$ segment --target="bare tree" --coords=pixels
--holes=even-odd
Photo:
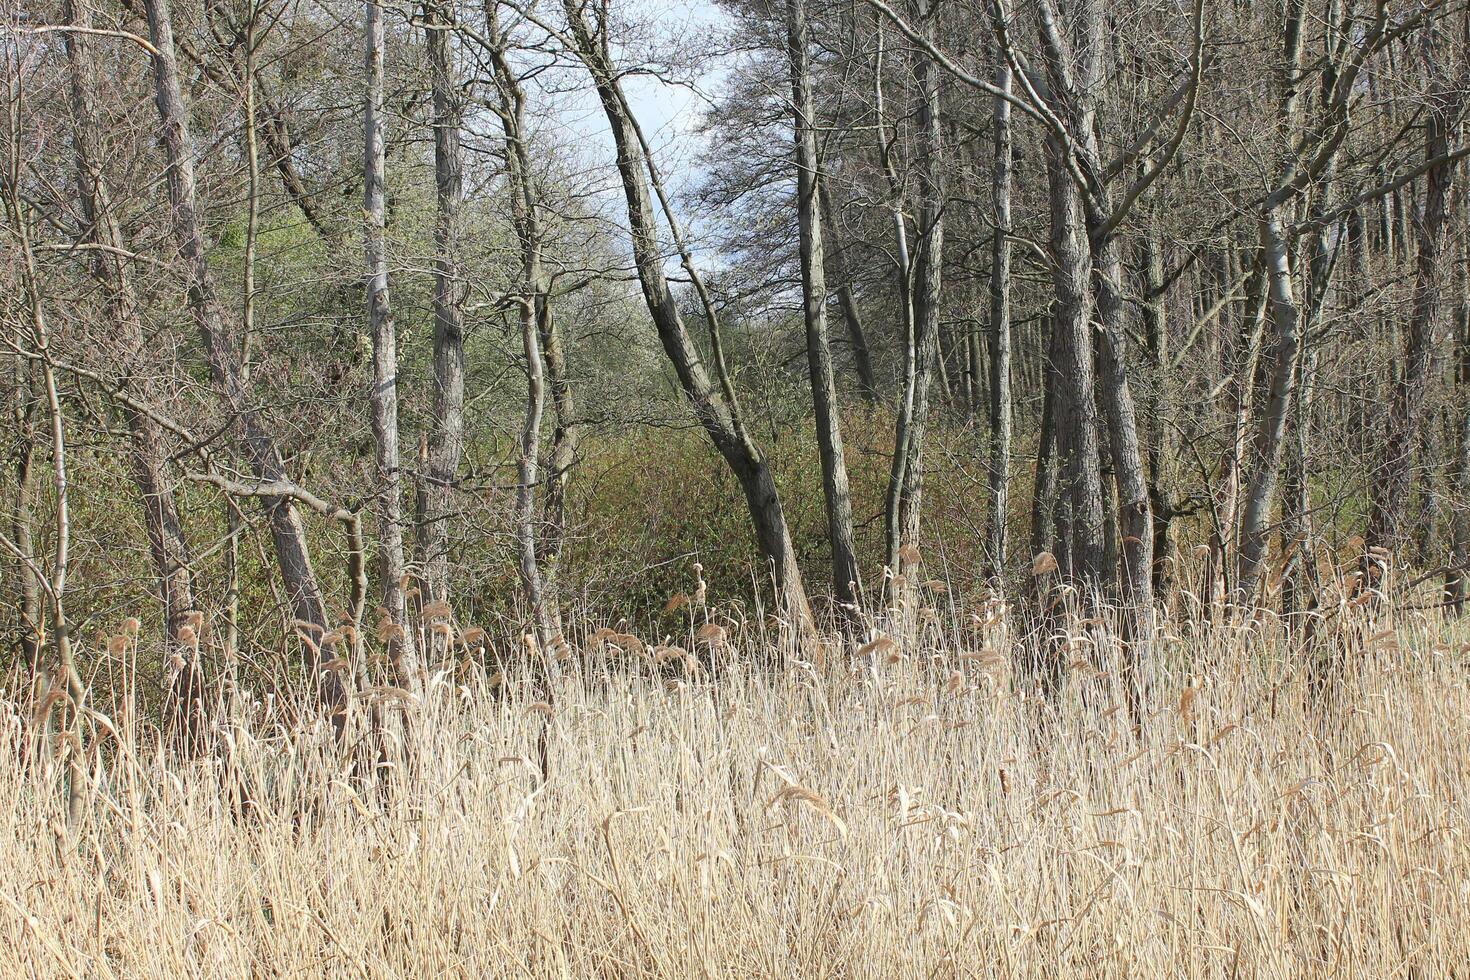
[[[442,603],[450,597],[449,530],[458,471],[464,453],[465,427],[464,414],[465,382],[464,324],[458,266],[459,215],[463,204],[463,155],[461,140],[463,102],[451,57],[450,36],[455,14],[442,0],[428,0],[423,10],[432,86],[436,213],[434,231],[436,256],[434,268],[433,419],[428,442],[427,472],[421,476],[424,499],[419,548],[429,598]]]
[[[124,404],[122,410],[130,438],[130,464],[138,486],[151,555],[158,576],[164,614],[164,632],[168,650],[166,688],[186,731],[192,729],[203,706],[204,682],[192,581],[192,556],[181,526],[160,425],[145,413]],[[90,270],[101,288],[108,323],[118,344],[118,384],[132,386],[146,359],[139,305],[130,279],[128,248],[112,204],[113,193],[97,149],[96,75],[88,37],[81,32],[66,36],[78,185],[85,243],[92,246]],[[91,26],[87,6],[68,1],[68,22],[83,28]]]
[[[1450,77],[1438,60],[1434,29],[1425,32],[1425,62],[1434,77],[1426,99],[1424,157],[1428,167],[1422,212],[1415,222],[1417,245],[1412,309],[1404,342],[1403,365],[1394,388],[1379,479],[1373,482],[1367,543],[1396,551],[1406,543],[1405,520],[1413,494],[1416,454],[1425,437],[1424,407],[1433,363],[1440,358],[1443,341],[1440,316],[1445,227],[1453,165],[1446,159],[1450,152],[1450,134],[1464,104],[1464,79]]]
[[[384,73],[384,41],[383,10],[377,0],[367,0],[365,7],[364,188],[364,238],[368,316],[373,352],[373,374],[370,398],[375,446],[377,515],[379,527],[379,586],[385,619],[383,625],[391,656],[401,676],[413,678],[418,669],[416,644],[408,623],[399,440],[398,360],[396,331],[390,302],[387,257],[385,251],[385,146],[383,128]]]
[[[591,75],[614,139],[629,221],[635,262],[644,296],[662,344],[698,420],[742,487],[761,553],[773,573],[779,611],[801,635],[811,633],[814,625],[781,501],[769,464],[751,437],[743,421],[717,346],[713,355],[720,387],[711,381],[702,356],[687,330],[665,275],[653,207],[653,193],[658,193],[667,220],[672,214],[652,169],[642,136],[624,94],[619,72],[612,62],[606,20],[591,21],[579,0],[562,0],[570,30],[569,45]],[[719,320],[676,225],[670,224],[685,270],[694,283],[714,336]]]
[[[498,98],[495,108],[503,132],[509,202],[521,257],[521,290],[516,299],[527,384],[526,408],[521,433],[514,512],[519,569],[523,590],[535,624],[537,644],[543,655],[549,655],[560,636],[560,615],[546,589],[540,566],[541,540],[537,489],[540,482],[540,437],[546,402],[546,377],[542,340],[553,332],[549,281],[543,266],[543,224],[525,129],[526,96],[511,67],[499,25],[498,4],[491,0],[485,4],[489,46]]]
[[[809,68],[809,39],[805,0],[786,0],[787,53],[790,65],[795,145],[797,210],[800,229],[800,259],[807,352],[832,558],[832,585],[836,602],[845,607],[857,606],[860,597],[851,500],[832,357],[827,328],[827,289],[824,264],[825,254],[821,216],[819,163],[816,133],[816,119]]]
[[[194,175],[194,151],[178,72],[168,0],[146,0],[153,59],[156,100],[160,118],[175,242],[183,262],[190,311],[198,329],[218,394],[238,425],[249,464],[259,479],[274,482],[288,479],[277,443],[265,427],[243,381],[239,356],[240,344],[217,296],[205,246]],[[306,643],[307,659],[326,703],[335,709],[344,705],[345,691],[338,672],[320,670],[321,664],[329,660],[333,648],[322,590],[312,566],[303,525],[290,497],[262,497],[277,556],[277,562],[294,618],[319,633],[319,642]]]
[[[1003,56],[997,56],[995,87],[1001,93],[993,98],[992,136],[993,142],[992,189],[995,228],[992,239],[989,283],[990,305],[989,416],[991,439],[988,477],[991,509],[987,548],[992,575],[1003,576],[1006,567],[1013,411],[1011,381],[1011,325],[1012,152],[1011,113],[1012,69]]]

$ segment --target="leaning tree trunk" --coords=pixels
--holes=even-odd
[[[827,289],[824,265],[824,247],[819,197],[819,166],[809,63],[809,43],[805,0],[786,0],[787,43],[794,113],[795,156],[804,320],[810,379],[828,523],[833,594],[838,605],[855,612],[860,597],[851,500],[832,357],[827,328]]]
[[[238,357],[239,344],[219,302],[206,252],[193,167],[194,152],[175,54],[169,0],[146,0],[150,40],[154,48],[155,92],[160,117],[175,240],[187,279],[188,304],[201,338],[214,383],[226,410],[235,418],[251,468],[257,477],[267,482],[288,481],[283,459],[273,436],[263,424],[245,386]],[[338,709],[345,705],[345,691],[339,671],[322,672],[319,666],[332,658],[333,646],[322,590],[311,563],[304,527],[290,497],[275,496],[262,498],[285,590],[294,618],[318,634],[306,647],[308,665],[316,678],[320,692],[341,723]]]
[[[434,385],[432,423],[428,443],[427,473],[423,474],[423,521],[419,529],[419,553],[428,597],[435,602],[447,602],[451,593],[449,550],[455,484],[464,449],[465,432],[464,413],[465,382],[464,327],[460,296],[458,260],[459,214],[463,200],[463,158],[460,134],[462,104],[449,52],[452,18],[437,0],[425,4],[426,33],[432,92],[436,202],[435,223],[433,366]]]
[[[409,627],[406,595],[401,468],[400,464],[396,334],[390,303],[388,267],[385,249],[385,141],[382,118],[384,93],[384,41],[383,10],[377,0],[367,0],[365,65],[367,80],[364,115],[364,236],[368,317],[373,347],[373,384],[370,392],[376,468],[375,478],[379,529],[379,587],[385,618],[382,632],[387,638],[390,657],[401,678],[413,678],[418,670],[416,642]]]
[[[860,392],[865,401],[875,404],[880,400],[871,359],[868,339],[861,312],[856,299],[851,273],[846,257],[846,250],[840,239],[836,211],[826,179],[818,174],[818,190],[822,221],[835,244],[829,253],[837,281],[838,304],[847,329],[849,343],[858,377]]]
[[[751,438],[733,402],[727,378],[717,387],[705,368],[705,359],[687,330],[665,274],[663,253],[659,246],[648,167],[640,133],[623,92],[621,81],[601,36],[594,31],[577,0],[564,0],[563,5],[576,46],[575,52],[592,77],[613,136],[629,220],[634,260],[647,306],[665,352],[699,422],[742,488],[761,554],[773,575],[778,611],[801,636],[811,635],[815,628],[780,497],[768,463]],[[696,279],[696,289],[702,288],[691,260],[686,259],[686,268]]]
[[[167,698],[187,744],[197,735],[204,710],[204,680],[192,583],[192,556],[180,523],[171,480],[166,470],[167,454],[158,422],[133,406],[122,407],[130,444],[129,463],[139,490],[150,553],[158,578],[164,614]],[[86,33],[70,33],[66,36],[80,204],[89,243],[95,245],[90,271],[102,290],[107,321],[117,344],[119,384],[130,386],[137,383],[136,371],[145,355],[141,315],[129,276],[128,251],[112,205],[112,194],[97,153],[97,117],[94,94],[95,74]],[[68,2],[67,17],[73,24],[90,29],[87,7]]]

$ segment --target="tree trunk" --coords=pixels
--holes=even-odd
[[[1451,502],[1450,514],[1451,552],[1444,584],[1444,602],[1457,613],[1463,612],[1470,575],[1470,521],[1470,265],[1470,238],[1462,234],[1460,245],[1460,270],[1456,315],[1456,354],[1454,395],[1451,406],[1454,429],[1453,457],[1450,461]]]
[[[463,158],[460,135],[463,108],[450,58],[450,36],[453,18],[438,0],[427,0],[424,9],[433,102],[435,181],[436,185],[433,360],[434,392],[432,423],[429,439],[428,470],[424,476],[425,523],[420,527],[419,550],[428,597],[435,602],[448,602],[451,592],[449,552],[450,531],[458,469],[464,453],[465,356],[458,262],[459,215],[463,199]]]
[[[917,248],[913,261],[912,312],[912,368],[906,380],[904,425],[895,440],[895,457],[902,447],[903,465],[898,492],[889,496],[894,509],[889,515],[890,541],[895,542],[893,572],[907,582],[915,571],[914,558],[919,552],[925,438],[928,425],[929,395],[938,355],[940,327],[944,220],[944,154],[941,129],[939,67],[922,48],[913,54],[913,70],[919,101],[916,122],[917,135],[919,215],[916,226]],[[934,34],[934,13],[928,0],[914,0],[913,14],[931,40]]]
[[[1045,331],[1048,342],[1042,357],[1042,379],[1043,399],[1040,420],[1031,512],[1031,557],[1053,549],[1056,536],[1056,502],[1058,486],[1058,465],[1056,447],[1055,407],[1060,380],[1056,375],[1053,356],[1056,342],[1056,332],[1054,328]],[[1061,557],[1054,555],[1060,564]]]
[[[1002,577],[1006,568],[1012,426],[1010,294],[1011,252],[1012,143],[1009,101],[998,96],[993,99],[992,117],[993,145],[992,190],[995,228],[992,239],[989,290],[990,302],[989,415],[991,439],[988,475],[991,504],[991,517],[988,529],[987,556],[992,577]],[[1011,68],[1003,56],[998,56],[995,81],[996,89],[1008,94],[1011,90]]]
[[[39,695],[44,687],[46,670],[40,654],[44,632],[41,586],[34,566],[34,508],[37,489],[35,467],[36,439],[34,420],[33,368],[30,359],[18,354],[12,360],[14,368],[12,411],[14,446],[13,469],[16,492],[12,523],[13,540],[18,550],[15,575],[19,583],[20,598],[18,632],[18,660],[25,665],[35,694]],[[17,328],[16,345],[24,343],[23,331]]]
[[[364,117],[364,234],[368,317],[373,349],[373,383],[370,392],[376,468],[375,478],[379,529],[379,588],[385,616],[382,632],[387,638],[389,654],[401,678],[415,679],[419,666],[414,636],[409,627],[405,585],[402,488],[399,439],[396,333],[390,304],[388,266],[385,251],[385,138],[383,128],[384,70],[384,37],[383,10],[377,0],[367,0],[365,11],[366,42],[365,65],[367,80]]]
[[[1051,212],[1050,239],[1053,283],[1056,300],[1053,325],[1056,336],[1053,348],[1057,381],[1052,409],[1061,477],[1061,493],[1067,501],[1065,522],[1058,520],[1057,535],[1066,538],[1065,556],[1057,555],[1062,576],[1093,589],[1103,578],[1103,510],[1098,427],[1096,423],[1091,288],[1092,267],[1080,193],[1062,157],[1064,152],[1053,136],[1046,140]]]
[[[540,564],[542,533],[538,525],[537,489],[540,482],[540,435],[546,402],[546,374],[542,341],[553,334],[548,280],[542,265],[543,236],[540,209],[524,130],[525,96],[506,55],[494,1],[485,4],[495,81],[499,94],[498,112],[503,130],[510,209],[521,253],[523,293],[520,297],[520,327],[527,382],[527,399],[522,428],[515,507],[515,522],[519,571],[525,597],[533,617],[538,647],[544,655],[551,655],[560,634],[560,616],[546,590]]]
[[[577,47],[575,52],[591,74],[614,139],[631,232],[634,259],[647,306],[667,356],[700,424],[728,465],[743,490],[761,554],[773,575],[778,611],[801,636],[813,635],[815,628],[781,501],[768,463],[751,438],[730,396],[730,385],[724,376],[718,389],[705,369],[705,360],[688,333],[665,274],[662,250],[658,243],[648,165],[635,120],[624,96],[620,79],[601,36],[595,32],[576,0],[564,0],[563,5]],[[697,276],[691,261],[686,258],[686,270]]]
[[[809,64],[809,44],[805,0],[786,0],[787,43],[793,103],[797,197],[804,316],[808,362],[828,524],[833,595],[838,605],[854,612],[860,600],[851,498],[843,442],[837,392],[827,326],[827,291],[824,262],[825,256],[819,200],[819,167]]]
[[[826,180],[820,174],[817,181],[822,223],[833,238],[834,247],[827,253],[831,258],[837,283],[838,304],[847,328],[849,344],[858,376],[860,392],[863,398],[870,403],[879,402],[879,396],[870,356],[869,344],[860,309],[856,300],[850,271],[846,258],[846,250],[840,238],[836,212]]]
[[[1235,592],[1245,603],[1255,602],[1261,564],[1269,537],[1269,517],[1281,466],[1285,434],[1293,397],[1297,363],[1300,352],[1300,313],[1294,294],[1290,252],[1280,205],[1266,207],[1260,222],[1269,311],[1277,339],[1266,404],[1256,426],[1251,464],[1245,484],[1236,575]]]
[[[1151,215],[1149,231],[1141,238],[1142,255],[1138,263],[1142,298],[1143,333],[1154,375],[1152,387],[1146,387],[1142,414],[1149,431],[1147,439],[1147,482],[1153,519],[1153,588],[1156,596],[1163,596],[1172,585],[1173,549],[1172,526],[1177,505],[1168,486],[1169,472],[1176,449],[1172,430],[1164,421],[1174,414],[1175,407],[1170,396],[1171,354],[1165,296],[1163,247],[1157,236],[1157,215]],[[1228,290],[1232,284],[1227,280],[1221,287]]]
[[[1442,164],[1429,168],[1422,219],[1417,223],[1418,245],[1412,311],[1405,340],[1403,368],[1393,394],[1379,479],[1373,482],[1367,540],[1369,545],[1381,547],[1397,554],[1409,540],[1405,520],[1415,488],[1416,453],[1424,439],[1424,406],[1433,363],[1438,359],[1441,342],[1439,323],[1441,264],[1447,198],[1452,175],[1452,164]],[[1457,117],[1461,96],[1441,78],[1429,95],[1426,122],[1425,160],[1434,160],[1449,151],[1450,126]]]
[[[219,303],[205,248],[193,167],[194,153],[176,60],[168,0],[146,0],[150,40],[154,48],[155,92],[168,168],[167,174],[175,240],[187,276],[188,305],[200,335],[216,389],[226,409],[236,420],[252,471],[262,480],[273,482],[288,479],[276,441],[262,423],[244,385],[238,358],[239,345]],[[304,530],[298,512],[289,497],[262,498],[292,616],[318,634],[306,647],[308,665],[317,680],[320,692],[340,725],[346,694],[338,672],[320,672],[320,665],[333,657],[323,594],[311,563]]]
[[[159,580],[166,652],[165,691],[186,742],[192,742],[203,716],[204,677],[199,655],[198,621],[192,586],[192,556],[180,524],[162,433],[156,421],[134,407],[122,407],[129,434],[129,463],[139,490],[151,557]],[[136,372],[145,356],[141,316],[129,276],[126,245],[112,206],[112,193],[97,156],[97,118],[94,93],[95,73],[85,33],[66,35],[79,194],[87,241],[101,247],[92,253],[91,272],[101,288],[107,320],[118,346],[116,364],[122,386],[137,384]],[[68,1],[66,15],[71,23],[90,28],[87,8]]]

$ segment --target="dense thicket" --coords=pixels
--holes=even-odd
[[[277,0],[44,0],[7,9],[3,51],[3,382],[7,401],[0,603],[18,667],[74,681],[97,633],[137,615],[157,661],[152,678],[180,704],[197,703],[222,672],[292,654],[337,702],[367,678],[362,641],[407,685],[464,643],[471,622],[552,659],[569,644],[568,613],[654,624],[694,604],[767,610],[800,635],[907,614],[943,584],[959,605],[989,588],[1034,611],[1112,603],[1143,696],[1159,610],[1181,602],[1279,610],[1308,625],[1326,604],[1374,596],[1463,603],[1470,552],[1470,215],[1464,181],[1470,18],[1464,3],[1284,0],[1280,3],[1074,0],[729,0],[691,14],[637,3]],[[688,85],[700,94],[700,131],[673,138],[650,110]]]

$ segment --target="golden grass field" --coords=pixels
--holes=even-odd
[[[1110,680],[1113,653],[1077,633],[1066,687],[1047,707],[1023,695],[1003,615],[982,622],[928,630],[923,639],[829,650],[820,664],[777,660],[757,636],[735,638],[697,667],[619,637],[581,644],[552,690],[470,669],[438,674],[418,696],[376,691],[394,730],[378,780],[366,779],[321,723],[295,727],[264,692],[242,692],[206,761],[174,761],[118,699],[85,717],[86,784],[81,819],[67,826],[64,758],[34,751],[21,705],[10,703],[4,723],[5,758],[33,761],[0,768],[0,977],[1449,977],[1470,975],[1470,843],[1466,839],[1470,730],[1465,650],[1443,621],[1406,615],[1391,623],[1329,621],[1299,650],[1274,623],[1166,625],[1151,716],[1139,737]],[[1335,650],[1340,662],[1314,671],[1303,665]]]

